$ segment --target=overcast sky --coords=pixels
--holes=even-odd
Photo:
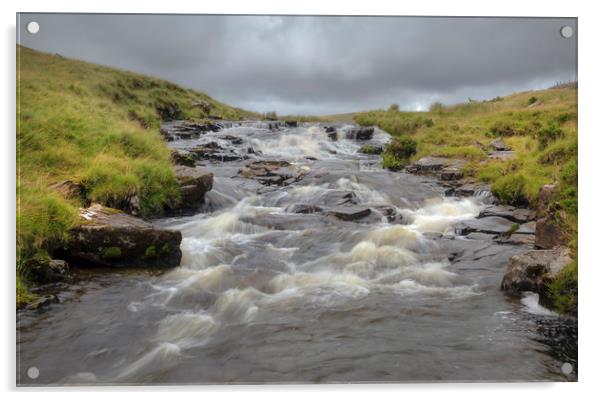
[[[398,103],[402,109],[415,110],[425,109],[435,100],[446,104],[474,99],[485,99],[523,90],[548,87],[556,82],[576,79],[576,34],[568,40],[560,36],[560,28],[566,24],[576,29],[576,19],[362,17],[236,16],[21,14],[19,37],[20,43],[28,47],[159,77],[202,91],[223,102],[258,112],[274,110],[281,114],[327,114],[387,107],[391,103]],[[25,27],[30,20],[40,23],[40,31],[34,35],[27,33]]]

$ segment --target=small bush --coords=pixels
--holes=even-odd
[[[533,96],[528,99],[528,105],[531,105],[537,102],[538,101],[537,97],[536,97]]]
[[[519,173],[514,173],[501,177],[494,182],[491,187],[492,193],[504,203],[516,206],[523,206],[528,205],[529,202],[525,192],[526,180],[525,176]]]
[[[412,156],[416,154],[417,142],[411,139],[403,137],[405,138],[395,138],[385,146],[383,154],[383,167],[393,170],[397,170],[400,169],[407,164]]]
[[[399,112],[400,110],[400,106],[398,104],[394,103],[393,104],[392,103],[388,109],[388,112]]]
[[[542,129],[537,133],[537,137],[539,144],[540,149],[544,149],[551,143],[566,136],[565,133],[558,125],[554,124],[549,124],[546,128]]]
[[[263,118],[266,120],[274,121],[278,119],[277,113],[273,111],[271,111],[263,114]]]

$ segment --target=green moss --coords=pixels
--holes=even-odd
[[[152,245],[148,247],[145,252],[145,258],[155,258],[157,255],[157,251],[155,246],[153,245]]]
[[[113,246],[105,249],[102,255],[102,258],[106,260],[117,260],[121,258],[122,256],[122,252],[120,248],[118,247]]]
[[[567,265],[547,287],[548,293],[552,300],[555,308],[558,311],[565,314],[577,315],[578,307],[578,270],[577,261],[573,261],[571,264]]]
[[[165,243],[161,248],[160,250],[161,254],[169,254],[173,251],[173,247],[167,243]]]

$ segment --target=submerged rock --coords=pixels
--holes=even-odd
[[[325,126],[325,131],[329,139],[333,141],[337,141],[338,139],[338,135],[336,127],[332,126],[327,126],[326,128]]]
[[[564,247],[556,247],[558,248],[546,250],[534,250],[521,254],[513,256],[510,260],[503,278],[501,285],[501,290],[513,293],[520,293],[526,291],[537,293],[540,295],[540,302],[545,301],[547,294],[547,284],[551,282],[558,274],[562,269],[572,261],[569,249]]]
[[[118,210],[108,208],[98,204],[94,204],[88,208],[79,210],[81,224],[70,231],[70,237],[63,251],[67,259],[76,261],[78,266],[137,267],[169,268],[179,266],[182,254],[180,248],[182,237],[181,232],[154,228],[152,224],[139,218],[124,213]]]
[[[339,219],[346,221],[354,221],[370,216],[371,212],[370,208],[352,205],[347,205],[330,209],[326,211],[326,215],[332,215]]]

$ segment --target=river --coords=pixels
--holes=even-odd
[[[432,178],[382,170],[378,156],[357,153],[361,143],[341,137],[333,142],[317,123],[271,131],[265,123],[242,123],[198,139],[170,141],[170,146],[182,150],[210,140],[232,148],[232,140],[222,140],[224,134],[243,139],[236,149],[252,148],[251,159],[289,161],[309,174],[287,186],[266,186],[237,174],[249,160],[203,163],[215,176],[213,189],[207,196],[204,212],[195,215],[157,220],[156,225],[183,231],[181,267],[162,273],[137,270],[78,270],[75,279],[58,290],[59,302],[45,311],[20,311],[17,317],[18,385],[110,384],[281,383],[484,381],[553,381],[576,380],[576,368],[567,376],[560,371],[566,361],[576,366],[576,323],[540,307],[531,295],[519,300],[507,297],[498,289],[509,257],[528,248],[455,236],[453,224],[476,217],[487,199],[445,197],[443,187]],[[323,207],[352,198],[355,206],[372,209],[370,216],[358,221],[345,221],[324,213],[292,213],[297,204]],[[377,130],[372,143],[386,143],[387,133]],[[32,366],[40,371],[36,380],[26,376]]]

